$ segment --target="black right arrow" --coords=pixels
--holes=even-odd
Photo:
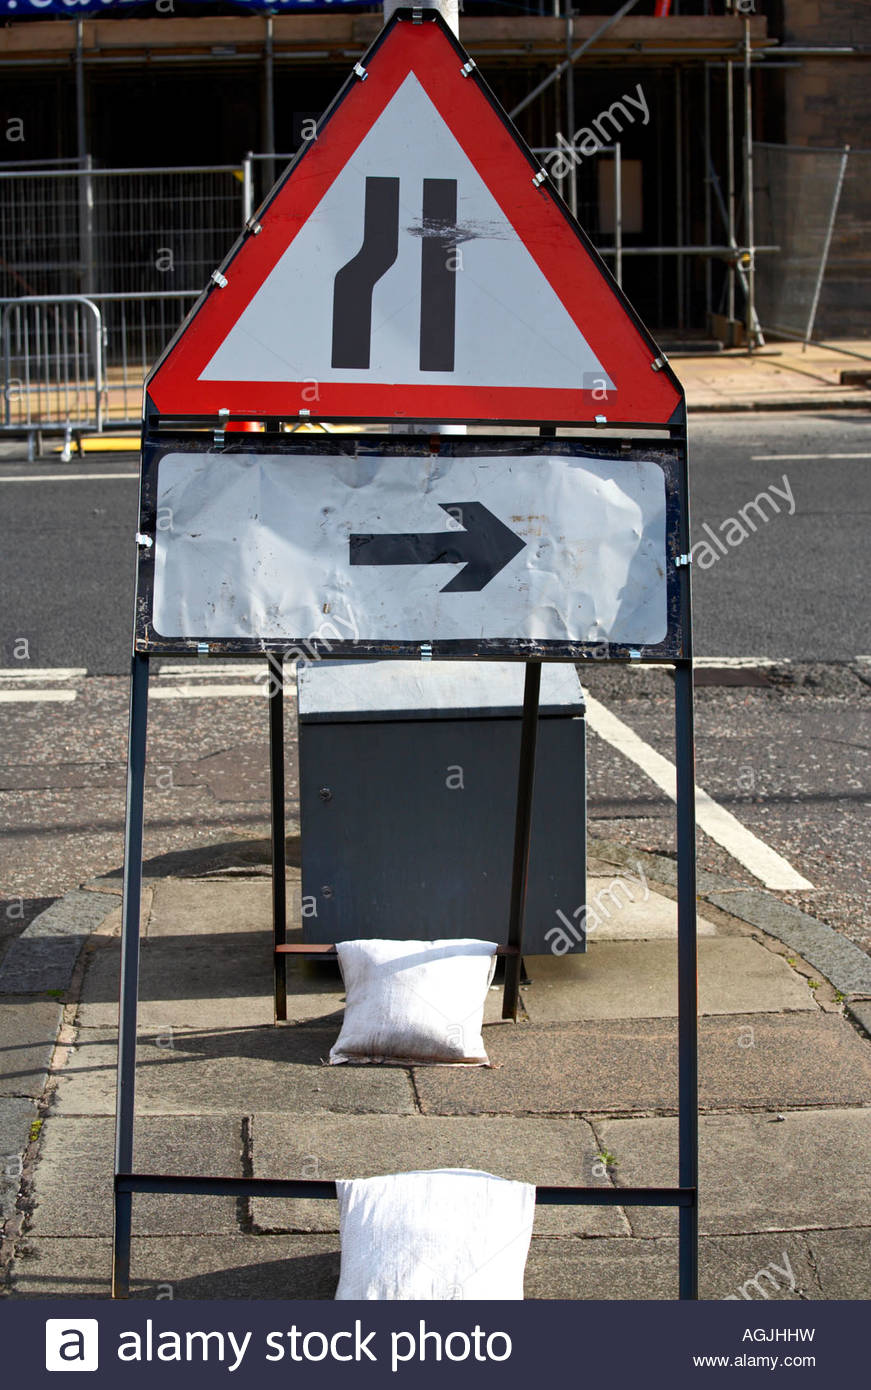
[[[438,504],[449,514],[458,514],[464,528],[463,532],[388,534],[355,534],[350,536],[350,564],[355,565],[416,565],[458,563],[465,567],[441,589],[442,593],[479,591],[525,547],[525,543],[484,506],[476,501],[451,504]]]

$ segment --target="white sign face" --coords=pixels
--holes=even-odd
[[[236,454],[219,456],[170,451],[158,463],[153,625],[158,636],[207,640],[247,638],[281,641],[427,641],[524,639],[640,646],[661,643],[667,635],[666,490],[663,469],[654,461],[614,461],[548,455],[440,457]]]
[[[540,388],[599,391],[602,401],[614,386],[592,349],[414,74],[409,74],[198,377],[201,382],[283,382],[292,381]],[[432,254],[421,257],[426,240]]]

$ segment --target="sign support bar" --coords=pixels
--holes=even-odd
[[[695,824],[693,712],[693,676],[691,659],[678,663],[675,673],[676,770],[677,782],[678,964],[679,1102],[679,1182],[681,1187],[698,1188],[698,1039]],[[698,1299],[698,1208],[695,1202],[691,1207],[681,1208],[679,1218],[679,1298]]]
[[[508,945],[513,953],[506,958],[502,1017],[516,1022],[522,969],[522,952],[529,865],[541,672],[541,661],[526,662],[519,763],[515,834],[508,936]]]
[[[137,653],[132,660],[128,747],[127,793],[122,911],[122,929],[115,1151],[115,1173],[129,1171],[133,1166],[136,1060],[144,798],[148,694],[148,657]],[[129,1284],[132,1213],[132,1192],[115,1192],[112,1285],[113,1297],[127,1297]]]
[[[268,658],[271,825],[273,942],[274,978],[274,1013],[276,1021],[287,1021],[287,995],[286,955],[280,953],[278,949],[286,944],[287,917],[286,904],[286,824],[285,799],[284,708],[284,659],[282,653],[270,653]]]

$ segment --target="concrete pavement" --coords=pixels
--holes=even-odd
[[[690,412],[804,409],[830,409],[854,406],[871,407],[871,391],[868,380],[861,379],[865,368],[871,380],[871,344],[863,340],[850,340],[828,347],[789,342],[772,342],[749,355],[744,349],[694,355],[690,344],[672,359],[672,364],[684,387]]]
[[[149,878],[144,891],[136,1166],[142,1170],[328,1178],[451,1165],[474,1166],[530,1182],[620,1185],[674,1184],[677,1176],[673,861],[593,841],[588,902],[598,902],[600,923],[586,957],[529,957],[522,1021],[502,1023],[499,992],[491,992],[484,1029],[491,1069],[326,1067],[344,1007],[339,978],[302,964],[291,970],[289,1024],[272,1024],[269,884],[250,850],[176,858],[171,876]],[[871,1293],[871,1042],[859,1023],[871,997],[871,959],[819,923],[823,943],[805,931],[810,960],[776,934],[759,927],[770,895],[710,873],[700,883],[701,1288],[703,1298],[867,1298]],[[62,985],[47,993],[36,973],[47,940],[63,936],[64,904],[56,904],[45,932],[37,918],[4,962],[0,1078],[6,1290],[11,1297],[108,1295],[120,882],[109,876],[69,896],[69,934],[81,948]],[[132,1292],[139,1297],[332,1298],[338,1271],[338,1210],[332,1202],[178,1197],[135,1199]],[[616,1207],[539,1209],[526,1280],[527,1298],[668,1298],[676,1295],[676,1214],[671,1210]],[[298,901],[298,869],[289,870],[290,900]]]

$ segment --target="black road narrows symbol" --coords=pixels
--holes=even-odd
[[[342,369],[370,369],[373,290],[397,259],[399,242],[399,177],[366,177],[365,184],[363,241],[359,250],[334,276],[331,367]],[[453,372],[455,360],[456,304],[457,179],[423,179],[421,255],[419,370]]]
[[[441,589],[442,593],[480,591],[525,547],[525,543],[480,502],[440,503],[442,509],[450,514],[459,512],[464,532],[353,534],[349,537],[350,564],[375,566],[396,565],[461,564],[465,567]]]
[[[419,365],[421,371],[453,371],[455,354],[457,181],[452,179],[423,179],[423,235],[421,239],[421,296]]]
[[[375,285],[395,262],[398,252],[399,224],[399,178],[366,177],[365,184],[364,224],[363,242],[358,253],[337,272],[334,283],[332,353],[332,368],[368,368],[370,364],[372,298]]]

